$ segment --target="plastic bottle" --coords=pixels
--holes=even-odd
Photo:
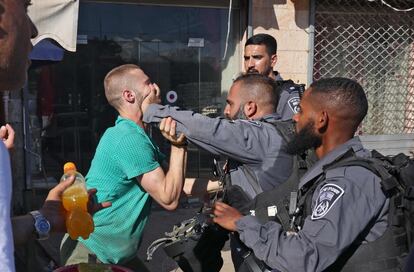
[[[87,211],[88,195],[85,183],[85,179],[82,174],[78,173],[75,164],[71,162],[67,162],[64,166],[64,173],[60,181],[62,181],[68,178],[73,175],[75,175],[75,180],[73,184],[63,192],[62,198],[63,208],[67,211],[66,220],[66,226],[68,233],[72,239],[76,239],[81,236],[83,239],[87,239],[94,229],[94,223],[92,217]]]

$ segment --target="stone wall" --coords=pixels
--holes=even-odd
[[[309,0],[254,0],[252,6],[252,20],[253,34],[263,33],[267,33],[275,37],[278,43],[278,60],[276,68],[281,74],[284,79],[291,79],[297,82],[306,84],[308,80],[307,76],[308,70],[309,42]],[[245,37],[242,42],[244,46]]]

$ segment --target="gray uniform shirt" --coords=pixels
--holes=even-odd
[[[252,248],[256,256],[267,263],[270,267],[282,271],[322,271],[334,262],[339,256],[362,232],[372,219],[375,224],[363,240],[368,241],[374,241],[384,233],[387,227],[387,220],[389,203],[381,189],[380,178],[365,168],[358,166],[351,166],[328,170],[325,179],[317,187],[312,199],[312,214],[306,217],[303,227],[298,233],[286,233],[277,222],[269,222],[261,226],[254,216],[245,216],[236,222],[240,238],[248,247]],[[358,157],[367,157],[371,154],[363,148],[359,138],[355,137],[329,153],[315,164],[301,179],[299,188],[322,174],[322,167],[333,161],[352,147]]]
[[[296,90],[283,89],[280,94],[280,96],[276,111],[281,117],[283,121],[292,119],[293,115],[297,113],[298,111],[298,106],[300,102],[300,99],[298,91]],[[276,81],[282,81],[283,79],[277,71],[274,71]]]
[[[239,185],[252,198],[257,194],[242,169],[242,165],[247,165],[253,172],[260,184],[262,190],[269,190],[282,183],[290,176],[293,161],[293,157],[286,152],[286,143],[272,124],[260,121],[237,120],[233,121],[221,118],[211,118],[189,111],[180,110],[175,107],[156,105],[154,104],[149,106],[144,115],[143,121],[147,123],[155,122],[159,122],[162,118],[170,116],[177,121],[177,131],[184,133],[189,141],[213,154],[226,156],[233,161],[230,165],[230,172],[232,184]],[[281,119],[277,114],[271,114],[262,118],[271,121]]]

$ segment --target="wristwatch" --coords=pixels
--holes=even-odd
[[[51,227],[49,221],[37,210],[33,211],[30,212],[30,213],[33,217],[35,221],[34,225],[38,240],[44,240],[48,238]]]

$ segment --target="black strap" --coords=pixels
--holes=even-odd
[[[210,201],[213,203],[217,200],[221,200],[225,198],[226,191],[226,187],[231,186],[231,179],[229,171],[229,159],[226,159],[225,163],[221,164],[220,162],[215,159],[213,161],[214,165],[213,174],[218,177],[219,177],[219,183],[220,189],[218,189],[215,193],[213,199]]]
[[[256,262],[253,256],[254,256],[250,251],[249,254],[245,257],[244,258],[245,261],[248,266],[250,271],[253,272],[263,272],[263,271]]]
[[[372,172],[381,178],[381,184],[383,191],[387,194],[393,193],[394,189],[402,189],[397,179],[392,175],[388,171],[385,167],[383,162],[381,160],[373,158],[363,158],[353,155],[348,157],[347,157],[342,160],[328,165],[323,168],[325,172],[332,169],[341,167],[354,166],[358,166],[363,167]]]
[[[240,167],[242,170],[247,179],[255,192],[256,195],[262,192],[263,191],[257,178],[255,174],[251,168],[246,165],[241,165]]]
[[[279,222],[282,226],[284,230],[291,230],[291,219],[290,215],[288,211],[285,207],[282,206],[277,206],[280,207],[277,213],[277,218],[278,218],[280,222]],[[279,205],[279,203],[277,204]]]
[[[295,134],[295,128],[294,121],[292,120],[283,121],[277,120],[267,120],[263,119],[262,121],[266,123],[268,123],[274,126],[278,132],[285,142],[290,142]]]
[[[343,269],[340,270],[344,272],[365,271],[379,271],[396,272],[400,272],[401,270],[402,260],[397,257],[393,257],[391,258],[371,261],[367,260],[366,262],[352,265],[348,265]],[[328,272],[335,272],[339,271],[339,269],[335,267],[330,267],[332,268],[325,270]]]
[[[282,91],[286,91],[290,94],[296,91],[299,93],[299,97],[302,97],[303,93],[305,90],[305,84],[297,84],[292,81],[293,80],[278,80],[274,82],[276,83],[276,84],[281,90]]]
[[[414,187],[412,186],[406,188],[405,197],[408,199],[414,199]]]
[[[307,183],[299,189],[298,196],[297,211],[292,220],[292,226],[293,224],[297,227],[302,227],[306,216],[311,213],[311,202],[313,194],[317,187],[325,178],[325,174],[328,169],[336,168],[336,167],[340,161],[345,159],[354,155],[354,150],[350,149],[346,152],[340,156],[331,163],[324,166],[323,168],[323,172]]]
[[[394,189],[398,184],[395,178],[391,175],[388,172],[384,167],[382,167],[378,160],[370,158],[363,158],[355,156],[355,153],[351,147],[350,149],[330,163],[323,166],[323,172],[312,180],[307,183],[299,190],[299,194],[298,207],[302,207],[309,203],[308,197],[312,195],[318,184],[323,181],[327,171],[330,170],[341,167],[352,166],[360,166],[365,168],[371,171],[382,179],[381,183],[384,189],[388,191]]]

